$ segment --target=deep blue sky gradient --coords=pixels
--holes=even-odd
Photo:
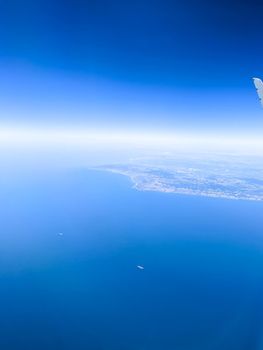
[[[261,120],[262,114],[251,81],[251,77],[263,75],[263,47],[261,43],[261,25],[263,9],[263,1],[215,1],[201,0],[173,1],[163,0],[105,1],[61,1],[57,0],[21,1],[0,1],[0,71],[1,75],[0,90],[1,95],[0,118],[5,121],[62,122],[125,126],[130,125],[158,127],[209,128],[242,129],[263,127]]]

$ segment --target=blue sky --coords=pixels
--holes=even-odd
[[[6,123],[23,124],[90,125],[97,127],[139,128],[151,130],[183,129],[192,131],[206,130],[228,132],[258,132],[263,126],[263,113],[258,102],[251,80],[252,76],[263,76],[263,67],[260,24],[263,5],[261,1],[182,1],[154,0],[114,1],[48,1],[10,1],[0,3],[0,92],[1,98],[0,111],[1,121]]]

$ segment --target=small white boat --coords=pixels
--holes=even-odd
[[[141,265],[137,265],[137,268],[141,270],[144,270],[144,267]]]

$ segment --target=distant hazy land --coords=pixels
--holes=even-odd
[[[185,156],[174,156],[167,154],[162,157],[143,158],[139,158],[128,161],[127,163],[107,165],[99,168],[103,170],[128,176],[131,180],[135,189],[142,191],[156,191],[160,192],[191,195],[242,200],[263,201],[263,158],[257,157],[231,155],[218,155],[213,157],[206,155],[201,155],[198,157],[189,155]]]

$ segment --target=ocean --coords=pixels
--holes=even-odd
[[[86,169],[82,168],[25,172],[21,174],[2,174],[0,178],[0,349],[7,350],[54,350],[206,350],[256,350],[263,349],[263,225],[262,221],[263,203],[139,191],[133,189],[129,179],[120,175]],[[137,269],[138,265],[144,266],[144,270]]]

